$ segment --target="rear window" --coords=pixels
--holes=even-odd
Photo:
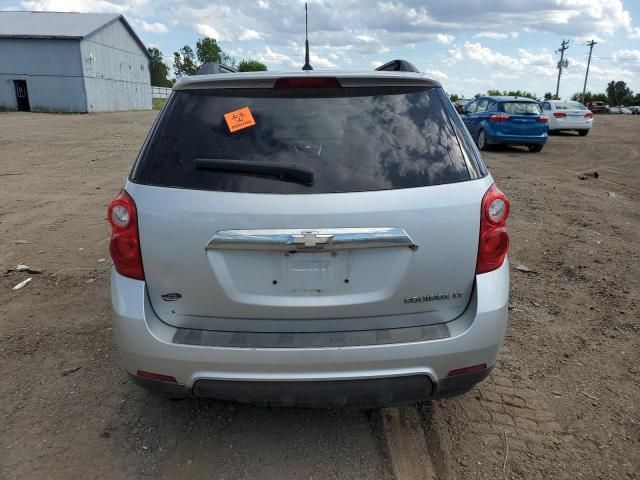
[[[173,94],[152,137],[133,170],[131,181],[150,185],[216,191],[295,194],[369,191],[418,187],[458,182],[470,180],[470,174],[455,133],[436,89],[419,87],[370,87],[364,88],[265,89],[233,89],[178,91]],[[253,168],[274,165],[292,166],[312,173],[312,183],[303,184]],[[195,159],[211,159],[217,165],[225,161],[225,169],[202,168],[203,162]],[[236,122],[241,115],[242,128],[234,130],[227,121]],[[240,172],[228,170],[240,162],[232,163],[239,160],[243,166]]]
[[[540,105],[536,103],[530,102],[519,102],[515,101],[513,102],[504,102],[500,104],[500,110],[513,115],[532,115],[530,114],[540,115],[542,112]]]
[[[587,108],[582,104],[578,102],[574,102],[572,101],[573,102],[555,103],[554,103],[557,110],[586,110]]]

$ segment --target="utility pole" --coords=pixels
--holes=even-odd
[[[586,70],[584,83],[582,95],[582,103],[586,105],[585,100],[586,88],[590,65],[593,47],[593,46],[598,43],[593,40],[590,40],[592,41],[586,44],[590,47],[588,62]]]
[[[556,92],[555,97],[559,99],[559,91],[560,79],[562,71],[564,64],[564,51],[569,48],[569,40],[562,40],[560,49],[556,50],[556,53],[560,52],[561,55],[560,60],[558,63],[558,74]]]

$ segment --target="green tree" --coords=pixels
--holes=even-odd
[[[264,64],[256,60],[247,60],[243,59],[238,65],[238,71],[240,72],[267,71],[267,66]]]
[[[554,94],[550,92],[545,92],[544,96],[544,100],[554,100],[555,98]]]
[[[487,95],[490,96],[499,96],[503,94],[499,91],[501,90],[494,89],[491,89],[487,90]]]
[[[608,99],[610,105],[615,106],[622,105],[629,101],[633,102],[633,93],[624,81],[611,81],[607,86],[606,92]]]
[[[179,78],[179,77],[191,75],[195,75],[198,69],[198,65],[196,63],[195,55],[192,48],[186,44],[178,51],[174,53],[174,68],[175,76]]]
[[[151,57],[150,68],[150,77],[152,86],[171,87],[172,83],[168,78],[169,70],[168,66],[164,62],[162,53],[157,47],[149,47],[148,51]]]
[[[196,46],[197,57],[200,64],[213,63],[211,62],[223,63],[231,66],[235,66],[236,60],[224,52],[217,42],[217,40],[209,37],[205,37],[197,41]]]
[[[450,100],[451,102],[455,102],[459,100],[460,98],[457,94],[454,94],[450,95]]]
[[[584,104],[585,103],[596,101],[608,102],[608,98],[606,94],[602,93],[593,93],[588,90],[585,94]],[[582,96],[582,92],[576,92],[571,96],[571,100],[583,102]]]

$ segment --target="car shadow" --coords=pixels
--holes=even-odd
[[[285,408],[263,407],[220,401],[200,399],[188,399],[176,401],[155,397],[131,385],[118,415],[112,416],[109,427],[111,448],[124,465],[135,469],[136,474],[155,471],[160,474],[155,478],[333,478],[337,475],[346,478],[374,478],[383,480],[393,478],[392,468],[388,465],[380,410]]]
[[[498,144],[490,146],[486,153],[502,153],[529,154],[533,154],[526,148],[528,147],[509,145]]]
[[[566,136],[570,137],[579,136],[578,132],[576,131],[550,131],[548,136]]]

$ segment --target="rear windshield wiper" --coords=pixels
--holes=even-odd
[[[314,173],[312,170],[292,164],[287,164],[276,162],[221,159],[196,158],[195,163],[196,169],[214,170],[276,178],[280,180],[301,184],[309,187],[313,185],[314,181]]]

